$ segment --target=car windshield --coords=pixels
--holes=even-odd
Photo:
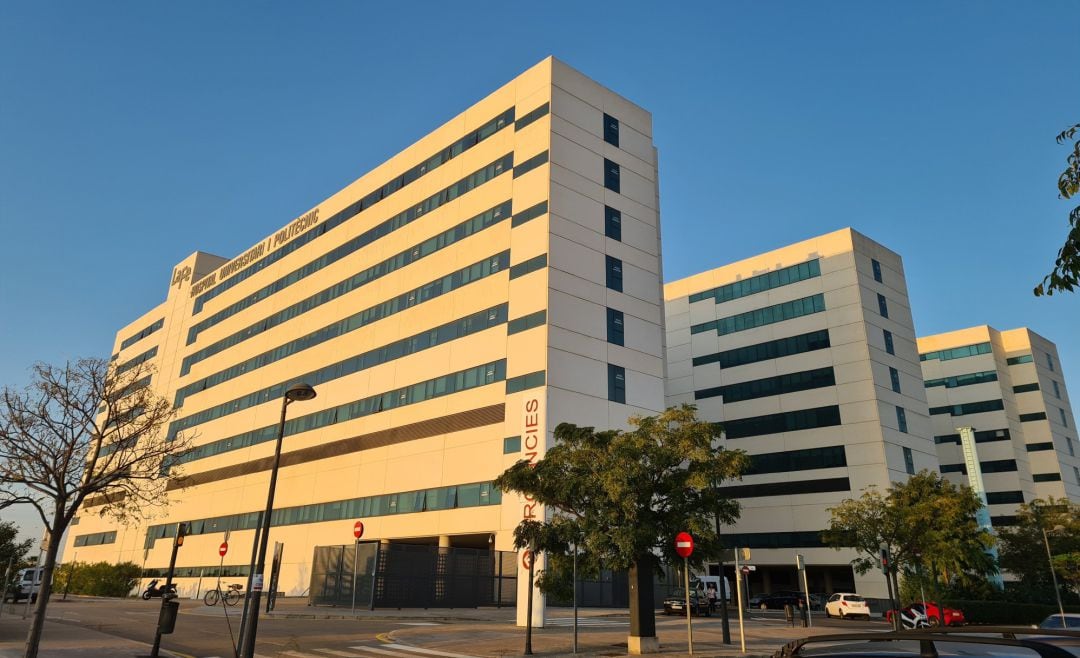
[[[1080,628],[1080,617],[1071,615],[1067,615],[1065,618],[1065,624],[1063,627],[1061,615],[1053,615],[1047,618],[1040,624],[1040,628],[1045,628],[1049,629],[1056,628]]]

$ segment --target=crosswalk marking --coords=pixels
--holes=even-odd
[[[420,654],[445,658],[478,658],[470,655],[442,651],[407,645],[390,643],[382,645],[383,647],[408,652],[415,654]],[[399,656],[409,656],[409,658],[417,658],[415,655],[398,653],[372,647],[360,646],[352,646],[351,649],[365,650],[386,655]]]
[[[297,651],[282,651],[279,655],[291,656],[295,658],[325,658],[317,654],[305,653]]]
[[[603,626],[628,626],[630,622],[620,620],[590,617],[578,618],[578,626],[592,626],[596,627]],[[545,620],[545,626],[573,626],[573,618],[568,618],[560,617]]]
[[[343,658],[363,658],[363,654],[331,649],[319,648],[314,650],[331,656],[335,656]]]

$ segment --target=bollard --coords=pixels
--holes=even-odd
[[[804,605],[801,599],[798,604],[799,613],[800,613],[801,624],[804,628],[808,627],[808,607]]]
[[[784,607],[785,617],[789,624],[794,628],[794,611],[793,607],[789,604],[785,604]]]

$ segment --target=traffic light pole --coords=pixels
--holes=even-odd
[[[720,546],[718,554],[718,562],[720,593],[720,604],[722,624],[722,640],[724,644],[731,644],[730,626],[727,600],[730,590],[726,583],[723,554],[724,549]],[[719,513],[714,513],[715,528],[718,544],[720,544],[720,533],[721,529]],[[738,572],[735,577],[738,578]]]
[[[177,525],[176,535],[174,540],[165,584],[162,589],[162,600],[161,613],[159,613],[159,622],[155,631],[155,637],[150,654],[150,658],[158,658],[162,636],[162,631],[160,621],[164,616],[164,611],[173,597],[168,595],[172,590],[172,585],[177,555],[179,547],[183,545],[184,538],[186,534],[186,524],[181,523]]]

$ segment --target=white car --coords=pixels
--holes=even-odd
[[[830,596],[825,605],[825,613],[827,617],[838,617],[842,619],[850,617],[855,617],[870,618],[870,610],[868,605],[864,598],[859,595],[852,593],[838,593]]]

